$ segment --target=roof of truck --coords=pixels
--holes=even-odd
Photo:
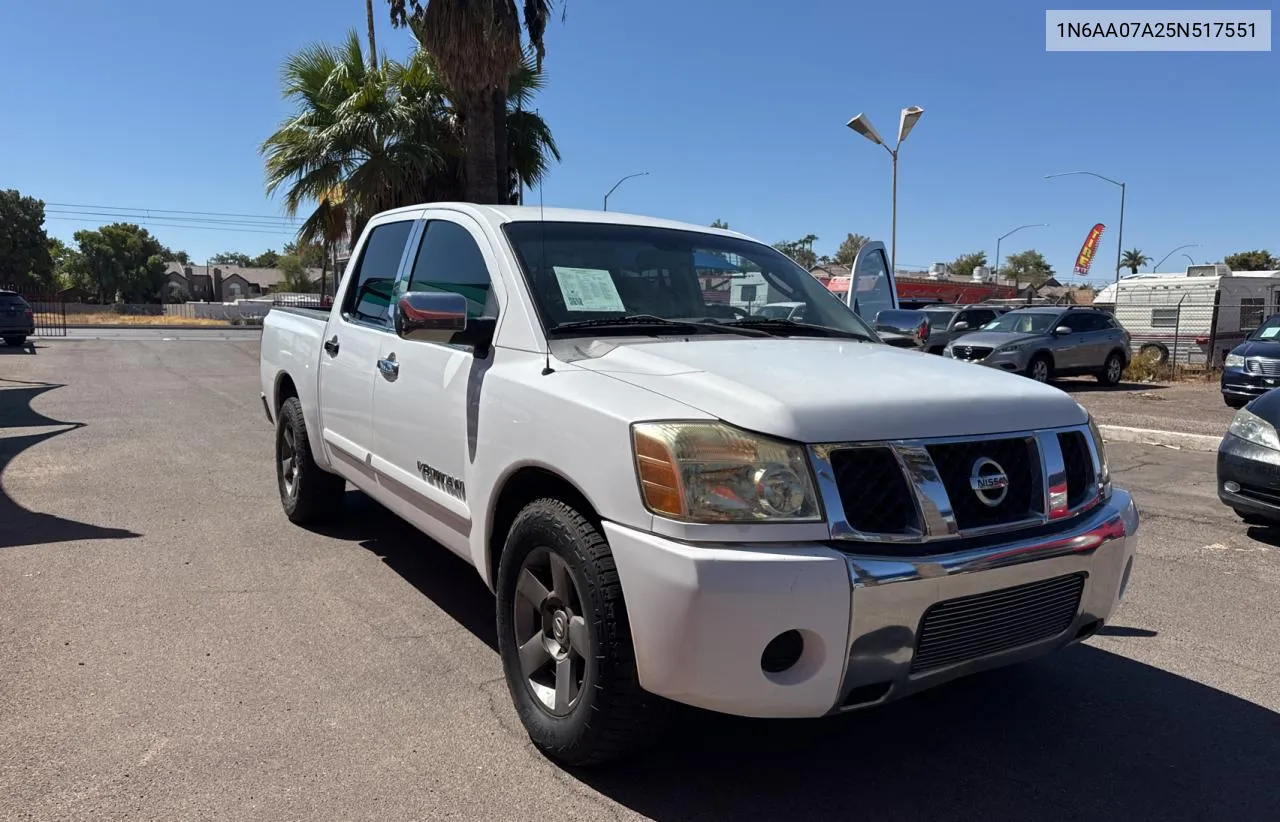
[[[688,230],[754,240],[756,239],[736,231],[666,219],[620,212],[610,212],[594,210],[529,206],[480,204],[462,202],[438,202],[410,205],[378,214],[378,219],[388,215],[415,212],[427,208],[455,210],[496,225],[512,222],[572,222],[616,224]]]

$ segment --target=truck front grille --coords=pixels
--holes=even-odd
[[[1058,435],[1059,444],[1062,452],[1068,488],[1068,506],[1074,509],[1087,499],[1096,481],[1096,477],[1087,442],[1082,432],[1065,432]]]
[[[958,526],[962,530],[1022,521],[1043,511],[1043,496],[1036,477],[1039,471],[1039,458],[1033,439],[1025,437],[971,441],[928,446],[928,451],[950,498]],[[999,498],[997,494],[986,494],[987,503],[972,487],[971,480],[976,464],[983,460],[991,460],[1004,471],[1008,484],[1004,494],[995,505],[988,504],[990,500]]]
[[[1073,574],[986,593],[945,601],[932,606],[922,618],[914,657],[910,669],[912,674],[924,673],[1048,640],[1067,631],[1075,620],[1084,588],[1085,574]]]
[[[1100,498],[1099,466],[1087,424],[1067,427],[976,437],[870,441],[821,444],[810,447],[833,540],[863,542],[863,553],[901,555],[920,543],[937,543],[924,553],[945,550],[946,540],[974,538],[988,539],[1004,531],[1027,529],[1061,520],[1063,512],[1047,510],[1055,490],[1049,486],[1066,477],[1070,512],[1081,513]]]
[[[837,450],[831,454],[831,464],[840,494],[846,519],[851,527],[865,533],[898,534],[905,533],[912,527],[915,517],[911,492],[893,451],[887,447],[850,448]]]
[[[1260,374],[1266,376],[1280,376],[1280,359],[1259,357],[1250,357],[1246,359],[1246,371],[1249,373]]]

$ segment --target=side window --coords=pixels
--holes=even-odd
[[[351,284],[344,296],[342,314],[346,319],[388,325],[392,290],[407,241],[413,227],[412,219],[376,226],[370,233],[355,268],[348,274]]]
[[[1082,330],[1089,332],[1098,332],[1106,330],[1109,325],[1106,317],[1099,314],[1090,314],[1081,314],[1082,322]]]
[[[467,300],[469,318],[493,318],[497,316],[497,304],[493,295],[491,276],[480,248],[473,236],[461,225],[444,220],[432,220],[427,223],[406,290],[416,292],[449,292],[463,295]]]
[[[888,266],[884,254],[877,249],[859,256],[854,286],[855,290],[854,301],[855,309],[859,316],[869,322],[873,322],[880,311],[893,309],[892,286],[888,274]]]

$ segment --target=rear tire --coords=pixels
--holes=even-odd
[[[3,338],[6,345],[13,347],[19,347],[25,344],[28,335],[13,335],[11,336],[6,336]]]
[[[1097,375],[1097,379],[1100,384],[1109,387],[1113,387],[1119,384],[1122,378],[1124,370],[1124,360],[1122,355],[1118,352],[1112,352],[1107,358],[1102,370]]]
[[[1052,380],[1053,372],[1053,367],[1049,357],[1044,354],[1037,354],[1031,360],[1028,365],[1026,372],[1026,376],[1038,382],[1048,383]]]
[[[325,470],[315,463],[311,451],[301,404],[297,397],[289,397],[282,405],[278,415],[275,448],[278,488],[283,508],[288,519],[296,525],[309,526],[331,523],[339,517],[345,493],[345,479]]]
[[[558,499],[546,498],[529,503],[517,516],[507,536],[498,567],[496,591],[498,644],[508,688],[518,715],[533,744],[549,758],[565,766],[588,766],[624,758],[658,738],[670,714],[669,703],[641,689],[622,589],[611,551],[599,529],[572,507]]]

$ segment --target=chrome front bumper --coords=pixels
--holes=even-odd
[[[1106,502],[1067,529],[1052,536],[1009,542],[945,555],[913,558],[890,558],[848,554],[845,558],[853,589],[847,658],[838,700],[831,710],[838,712],[891,701],[969,674],[1041,656],[1088,637],[1110,618],[1119,603],[1131,574],[1139,518],[1130,493],[1117,488]],[[932,606],[958,599],[1074,574],[1085,577],[1079,605],[1069,626],[1050,637],[913,674],[912,666],[923,621]]]

